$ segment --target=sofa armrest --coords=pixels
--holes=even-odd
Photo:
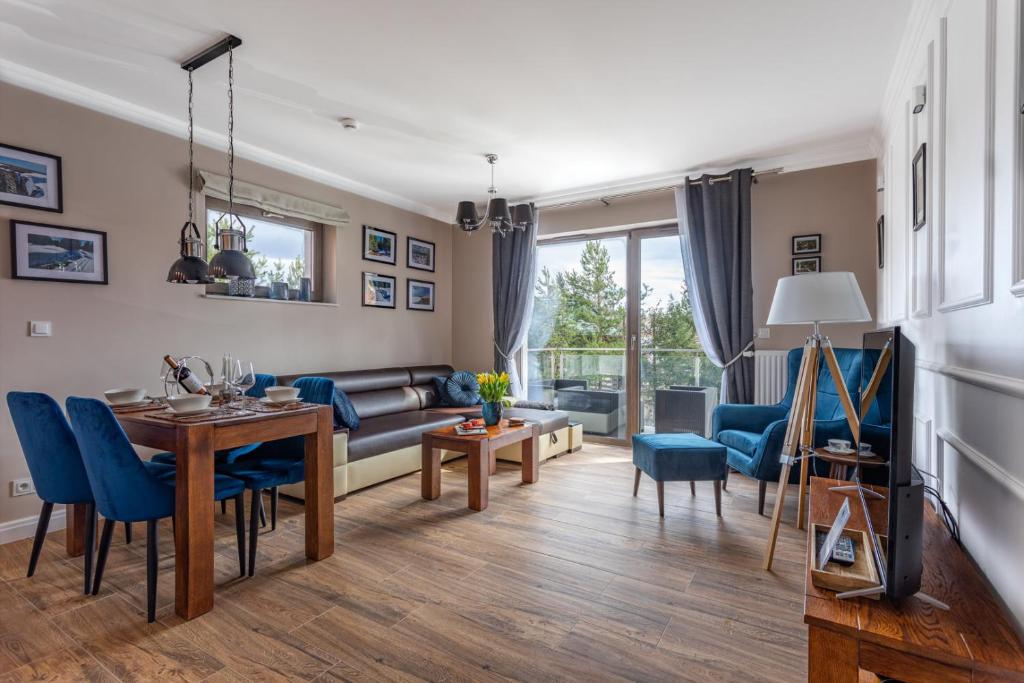
[[[788,412],[788,407],[778,405],[721,404],[714,409],[712,425],[712,434],[716,436],[721,430],[734,429],[757,433],[764,432],[770,425],[779,420],[784,420]]]

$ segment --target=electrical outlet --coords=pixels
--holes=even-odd
[[[769,327],[763,327],[758,329],[758,338],[765,339],[771,338],[770,337],[771,332]]]
[[[34,493],[35,489],[33,482],[30,478],[11,480],[11,496],[13,497],[27,495]]]

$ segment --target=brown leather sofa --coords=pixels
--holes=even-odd
[[[454,369],[446,364],[335,372],[304,373],[278,376],[279,383],[289,385],[301,376],[318,376],[332,379],[336,387],[348,396],[360,418],[360,426],[356,431],[338,430],[333,437],[335,494],[339,496],[396,477],[421,469],[421,437],[424,432],[455,424],[480,414],[480,407],[457,408],[441,406],[433,381],[434,376],[451,374]],[[564,412],[512,408],[506,411],[507,416],[519,416],[539,423],[541,428],[540,457],[542,461],[569,451],[568,417]],[[520,443],[497,450],[498,459],[521,462]],[[304,495],[300,484],[282,488],[283,493],[300,498]],[[442,460],[460,457],[460,453],[444,451]]]

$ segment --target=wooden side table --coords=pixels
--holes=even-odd
[[[511,426],[503,419],[498,425],[487,428],[487,435],[458,435],[452,426],[424,433],[422,439],[422,459],[421,494],[424,499],[433,500],[440,496],[440,474],[441,448],[468,454],[469,461],[468,474],[469,479],[468,508],[478,511],[487,509],[489,501],[489,475],[496,471],[496,452],[499,448],[522,441],[522,483],[535,483],[539,477],[539,424],[530,423],[520,426]]]
[[[850,467],[858,467],[857,453],[845,454],[836,454],[822,447],[814,449],[813,453],[815,457],[824,461],[830,463],[829,478],[843,480],[848,479],[848,471]],[[876,454],[869,452],[861,454],[859,465],[863,468],[871,468],[886,465],[886,461]]]

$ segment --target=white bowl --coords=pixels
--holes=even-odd
[[[185,395],[171,396],[167,397],[167,402],[172,411],[177,412],[191,412],[208,408],[212,400],[212,396],[208,394],[183,394]]]
[[[268,388],[264,391],[266,395],[271,401],[278,402],[292,401],[297,399],[299,395],[299,388],[288,386],[273,386]]]
[[[120,405],[141,402],[145,397],[146,391],[142,388],[118,388],[104,391],[104,395],[107,401],[113,405]]]

